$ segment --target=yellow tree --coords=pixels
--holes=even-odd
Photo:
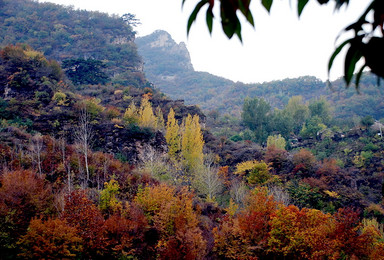
[[[138,123],[138,110],[134,103],[134,101],[132,101],[130,105],[126,110],[123,116],[123,119],[126,124],[134,124]]]
[[[184,161],[184,164],[188,171],[192,171],[198,166],[203,164],[203,150],[204,142],[198,115],[194,115],[193,118],[189,113],[185,121],[183,130],[182,141],[182,145],[181,154]]]
[[[277,148],[284,150],[285,150],[286,142],[286,141],[279,133],[278,135],[268,136],[267,143],[267,147],[274,146]]]
[[[180,137],[179,132],[180,128],[175,118],[175,114],[173,109],[171,108],[167,118],[166,132],[165,137],[167,142],[168,148],[168,153],[171,159],[177,159],[177,154],[180,149]]]
[[[164,117],[161,109],[160,106],[157,106],[155,113],[156,119],[156,128],[159,130],[164,130],[165,126]]]
[[[146,96],[142,99],[140,108],[138,113],[139,115],[139,125],[143,127],[149,127],[156,128],[157,119],[156,118],[153,112],[152,106],[149,100]]]

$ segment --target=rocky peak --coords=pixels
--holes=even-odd
[[[171,59],[170,66],[171,67],[177,67],[184,70],[194,70],[191,61],[189,52],[185,43],[184,42],[176,43],[168,32],[160,30],[158,30],[147,36],[137,38],[136,40],[139,50],[140,54],[147,53],[145,54],[152,53],[157,55],[157,59],[161,59],[163,65],[167,60]],[[159,63],[151,64],[146,63],[146,66],[155,66]],[[163,66],[165,70],[169,66],[165,67]],[[171,71],[175,69],[172,68]]]

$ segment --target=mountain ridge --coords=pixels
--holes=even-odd
[[[172,98],[185,100],[186,104],[198,104],[205,112],[215,110],[221,113],[239,117],[241,113],[244,98],[262,97],[270,103],[272,107],[280,109],[286,105],[290,97],[301,94],[306,102],[324,96],[335,108],[335,116],[338,118],[373,115],[378,119],[384,114],[384,92],[382,88],[378,90],[376,77],[367,73],[363,75],[360,88],[358,92],[354,87],[347,88],[344,81],[340,79],[327,83],[313,76],[305,76],[260,83],[248,83],[236,82],[204,72],[199,72],[189,68],[185,70],[183,64],[191,63],[189,53],[181,59],[180,55],[173,56],[169,49],[152,48],[151,44],[160,36],[167,37],[167,42],[170,49],[179,49],[178,44],[173,40],[168,32],[162,31],[157,31],[152,34],[142,37],[138,37],[135,41],[138,46],[138,50],[146,65],[144,71],[148,79],[156,85],[159,89]],[[184,49],[179,51],[188,52]],[[152,57],[156,57],[154,62]],[[364,104],[363,109],[360,104]]]

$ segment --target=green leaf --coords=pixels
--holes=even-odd
[[[189,32],[191,28],[192,23],[196,20],[197,15],[202,7],[209,2],[207,1],[209,0],[201,0],[195,7],[188,20],[187,27],[187,35],[189,35]]]
[[[269,13],[273,2],[273,0],[262,0],[262,4]]]
[[[333,53],[329,61],[328,66],[328,76],[329,78],[329,74],[333,64],[334,60],[336,57],[344,47],[352,41],[352,39],[349,39],[345,41],[339,45]]]
[[[238,37],[241,43],[242,41],[241,28],[241,24],[239,21],[236,27],[235,32]]]
[[[361,59],[362,55],[361,51],[359,49],[355,44],[351,43],[351,45],[347,52],[345,59],[344,76],[347,86],[349,85],[353,77],[353,74],[355,70],[356,63]]]
[[[302,12],[304,8],[307,4],[309,0],[298,0],[298,16],[300,17]]]
[[[357,90],[359,88],[359,84],[361,77],[363,73],[363,71],[367,66],[365,65],[363,66],[362,66],[357,74],[356,73],[355,80],[355,84]]]
[[[222,27],[224,32],[229,39],[231,39],[233,35],[235,32],[236,26],[235,26],[231,23],[223,23],[222,21]]]
[[[207,10],[206,17],[206,21],[210,34],[212,33],[213,25],[213,18],[214,16],[212,11],[212,7],[209,7]]]
[[[250,1],[246,0],[245,0],[246,4],[246,5],[243,4],[244,0],[239,0],[239,8],[240,10],[246,18],[249,23],[253,26],[254,26],[254,20],[251,12],[249,7]],[[272,1],[274,0],[269,0]]]

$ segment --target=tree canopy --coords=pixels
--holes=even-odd
[[[349,25],[344,29],[343,33],[350,32],[354,32],[353,37],[349,38],[337,46],[329,61],[328,67],[328,71],[331,70],[335,57],[346,47],[347,51],[344,63],[344,78],[347,86],[350,84],[356,72],[355,81],[357,88],[364,69],[368,67],[373,73],[382,78],[384,77],[384,67],[380,65],[384,57],[384,53],[381,48],[384,43],[384,30],[383,26],[384,22],[384,2],[380,0],[371,0],[369,5],[362,15],[353,23]],[[242,42],[241,23],[238,16],[241,13],[246,19],[246,21],[254,27],[254,21],[250,5],[252,0],[200,0],[196,5],[188,20],[187,27],[188,34],[191,27],[202,7],[208,6],[206,13],[206,24],[211,34],[213,27],[213,8],[216,3],[220,2],[220,15],[222,28],[227,37],[232,38],[235,33]],[[335,2],[335,7],[338,11],[342,6],[349,4],[350,0],[316,0],[321,5],[331,2]],[[297,7],[299,17],[310,0],[297,0]],[[262,5],[269,13],[273,4],[274,0],[261,0]],[[359,68],[355,67],[360,60],[364,64]],[[181,1],[184,4],[186,0]]]

